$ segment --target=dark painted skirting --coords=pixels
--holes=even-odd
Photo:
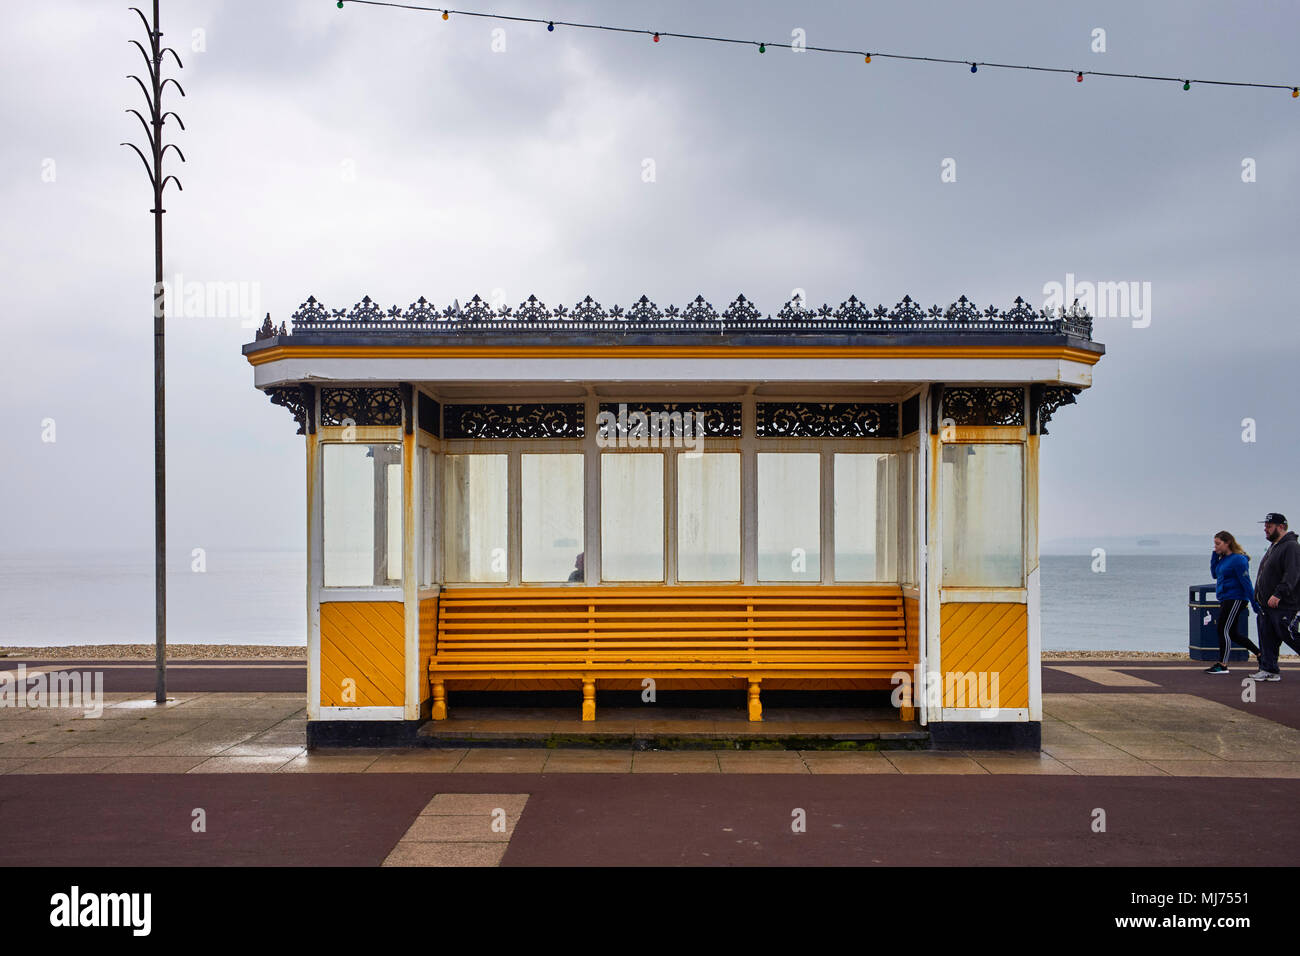
[[[931,748],[938,750],[1041,750],[1041,722],[999,722],[971,721],[967,722],[931,722],[926,729],[930,732]]]
[[[323,747],[414,747],[423,745],[418,738],[418,731],[423,721],[403,721],[391,720],[375,721],[335,720],[321,721],[307,721],[306,730],[307,748],[312,749]]]
[[[585,732],[506,731],[480,732],[446,730],[429,721],[308,721],[307,728],[308,749],[387,748],[548,748],[638,750],[909,750],[926,749],[930,739],[924,728],[900,723],[897,731],[873,732],[784,733],[774,727],[771,735],[748,732],[722,736],[705,733],[632,733],[593,729]]]

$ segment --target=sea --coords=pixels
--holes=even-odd
[[[1189,642],[1188,587],[1210,583],[1207,555],[1156,554],[1106,554],[1105,571],[1095,571],[1091,555],[1043,555],[1040,559],[1044,650],[1087,650],[1186,651]],[[0,554],[0,646],[39,646],[153,642],[154,633],[153,567],[151,554],[92,552],[81,554]],[[305,558],[301,552],[208,550],[201,570],[196,570],[189,558],[168,563],[168,643],[305,645]]]

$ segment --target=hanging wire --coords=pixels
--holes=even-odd
[[[1244,81],[1200,79],[1193,78],[1090,70],[1081,71],[1073,68],[1036,66],[974,60],[823,47],[800,44],[798,48],[810,52],[861,57],[869,64],[873,58],[940,64],[969,66],[974,73],[977,67],[1074,75],[1079,83],[1083,75],[1184,84],[1185,91],[1192,84],[1265,89],[1279,89],[1292,92],[1294,98],[1300,98],[1300,92],[1294,83],[1279,84]],[[479,11],[468,11],[383,0],[346,0],[349,4],[437,13],[446,21],[451,15],[546,26],[552,32],[556,26],[616,33],[645,35],[658,42],[661,37],[750,46],[765,52],[768,47],[795,49],[795,44],[782,44],[705,34],[682,33],[593,23],[566,21],[547,18],[518,16]],[[337,6],[344,8],[345,0],[339,1]]]

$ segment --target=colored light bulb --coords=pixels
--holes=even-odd
[[[1078,72],[1076,76],[1076,82],[1080,83],[1083,82],[1083,76],[1082,72]]]
[[[338,0],[337,5],[338,9],[342,9],[344,8],[344,4],[343,0]]]
[[[971,65],[970,72],[973,74],[977,72],[977,66],[975,63],[971,63]]]
[[[759,52],[761,53],[765,53],[766,51],[765,43],[760,43],[759,48]]]
[[[872,55],[868,54],[864,56],[864,62],[868,64],[871,63],[871,56]]]
[[[653,42],[657,43],[660,42],[660,37],[658,33],[656,32],[653,36]]]
[[[1183,86],[1183,90],[1185,91],[1189,91],[1190,89],[1190,83],[1189,81],[1185,81]]]
[[[1292,98],[1300,98],[1300,87],[1293,89],[1291,94]]]
[[[554,31],[554,26],[553,22],[549,22],[547,28],[549,33]]]
[[[442,18],[445,20],[449,20],[449,14],[448,12],[444,10],[442,14]]]

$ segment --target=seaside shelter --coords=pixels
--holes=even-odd
[[[963,297],[945,309],[903,300],[890,309],[849,298],[836,307],[792,301],[766,315],[742,295],[720,312],[700,296],[683,306],[660,307],[644,296],[629,306],[606,308],[591,298],[550,309],[533,296],[514,309],[475,298],[439,309],[425,300],[385,310],[367,298],[350,309],[332,311],[311,297],[278,328],[269,317],[244,352],[258,389],[292,413],[305,447],[309,745],[414,741],[421,726],[454,713],[458,691],[549,690],[571,693],[574,719],[599,722],[598,694],[611,690],[728,689],[752,721],[761,721],[765,690],[887,690],[903,719],[923,726],[935,746],[1039,746],[1042,713],[1037,512],[1039,443],[1053,414],[1089,386],[1105,347],[1092,341],[1092,319],[1080,310],[978,307]]]

